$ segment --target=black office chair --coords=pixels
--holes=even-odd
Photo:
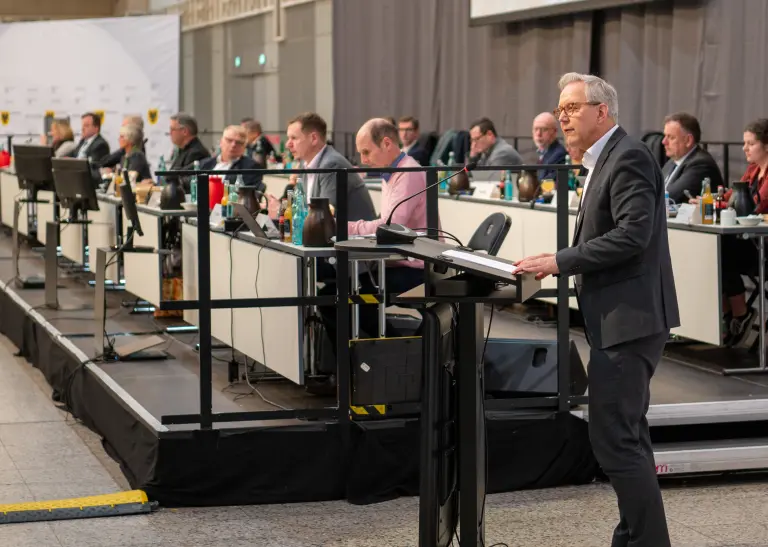
[[[466,246],[475,251],[483,251],[492,256],[497,254],[511,227],[511,219],[503,213],[498,212],[492,214],[484,220],[476,230]],[[418,335],[421,322],[420,318],[403,314],[387,313],[387,320],[404,335]],[[400,303],[399,307],[412,309],[421,307],[421,304],[406,304]]]
[[[503,213],[499,212],[492,214],[483,221],[474,233],[466,246],[476,251],[484,251],[489,255],[495,256],[498,252],[510,229],[511,225],[511,219]]]

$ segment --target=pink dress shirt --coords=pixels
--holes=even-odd
[[[417,192],[426,188],[426,173],[422,172],[401,172],[393,174],[389,181],[382,180],[380,218],[375,220],[367,221],[361,220],[348,223],[348,235],[365,235],[374,234],[379,225],[385,224],[395,205],[405,198]],[[405,226],[412,229],[423,229],[427,228],[426,207],[426,192],[406,202],[399,206],[392,217],[391,223]],[[395,261],[391,266],[405,266],[417,268],[423,268],[423,262],[419,260]],[[395,167],[420,167],[419,163],[411,157],[406,155],[401,160]]]

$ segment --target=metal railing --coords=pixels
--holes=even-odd
[[[199,310],[199,385],[200,413],[161,416],[163,425],[198,425],[201,430],[212,431],[215,423],[257,420],[292,419],[336,419],[343,429],[343,436],[348,439],[350,422],[351,384],[349,341],[350,336],[349,291],[349,252],[336,248],[336,296],[310,296],[213,299],[211,295],[211,278],[209,208],[197,207],[197,276],[198,296],[196,300],[162,300],[159,310]],[[336,306],[337,405],[333,408],[214,413],[212,407],[212,330],[211,311],[217,309],[305,306]],[[562,275],[557,280],[557,289],[541,289],[536,297],[557,297],[558,395],[506,400],[488,401],[487,408],[497,410],[516,408],[544,408],[567,411],[574,405],[587,402],[584,396],[570,394],[570,338],[569,279]],[[336,242],[348,240],[348,204],[347,191],[349,174],[361,174],[369,172],[425,172],[427,185],[427,229],[433,234],[424,237],[438,238],[438,171],[446,167],[404,168],[302,169],[280,170],[279,174],[336,174]],[[557,215],[556,246],[558,250],[569,247],[568,170],[571,166],[561,165],[476,166],[477,171],[504,170],[519,172],[547,168],[557,171]],[[226,171],[206,170],[186,170],[156,171],[157,176],[198,176],[198,203],[207,204],[209,199],[209,175],[271,174],[279,171],[264,169],[239,169]],[[432,268],[425,265],[425,283],[429,283]]]

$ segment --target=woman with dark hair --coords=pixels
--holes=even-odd
[[[755,274],[758,270],[758,250],[755,245],[755,240],[746,240],[729,236],[723,238],[721,257],[722,282],[724,299],[723,304],[728,328],[725,341],[726,345],[738,345],[749,331],[754,318],[754,310],[747,308],[744,282],[741,275]],[[759,119],[747,125],[743,135],[743,148],[748,166],[740,181],[748,183],[751,195],[756,205],[755,214],[768,213],[768,119]],[[728,191],[726,199],[730,198],[732,191]]]

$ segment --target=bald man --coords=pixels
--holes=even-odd
[[[564,164],[567,151],[557,138],[557,121],[552,113],[548,112],[544,112],[535,117],[532,131],[533,139],[537,149],[538,159],[538,164]],[[551,169],[540,169],[537,174],[539,180],[556,179],[556,171]]]
[[[419,163],[400,149],[398,128],[385,118],[376,118],[368,121],[361,127],[356,136],[356,144],[362,165],[376,169],[393,167],[419,167]],[[426,174],[421,172],[382,173],[380,218],[373,220],[353,220],[348,223],[349,236],[375,234],[377,227],[385,223],[395,205],[401,200],[426,188]],[[409,290],[423,283],[423,261],[388,261],[385,274],[387,298]],[[426,194],[422,194],[398,207],[392,218],[392,222],[414,229],[426,228]],[[327,377],[307,381],[307,391],[314,394],[332,395],[336,393],[336,377],[335,360],[321,359],[317,369],[319,374]],[[378,336],[378,312],[376,306],[359,306],[360,338]],[[336,323],[335,319],[336,309],[332,306],[320,306],[319,311],[335,352]],[[376,291],[366,273],[358,277],[362,295]],[[317,291],[320,296],[336,294],[336,285],[328,283]],[[387,335],[396,337],[399,333],[388,324]]]

